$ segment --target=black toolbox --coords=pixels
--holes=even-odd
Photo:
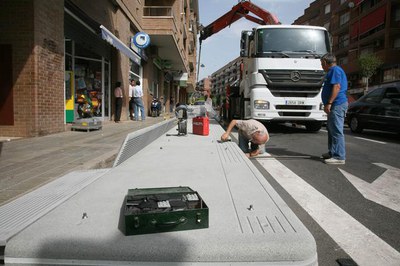
[[[166,187],[162,188],[143,188],[129,189],[125,201],[124,218],[125,216],[125,235],[133,235],[154,233],[195,229],[208,228],[209,224],[209,211],[207,206],[203,200],[197,192],[188,187]]]

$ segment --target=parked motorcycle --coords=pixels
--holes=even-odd
[[[158,99],[154,97],[151,103],[151,113],[152,117],[158,117],[160,115],[161,111],[161,103]]]

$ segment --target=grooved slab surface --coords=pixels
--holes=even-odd
[[[100,170],[96,170],[78,171],[72,172],[25,195],[11,202],[0,207],[0,245],[4,246],[7,240],[24,228],[34,222],[42,216],[50,211],[100,177],[110,169],[102,169]]]
[[[188,136],[161,136],[140,151],[107,172],[104,176],[27,228],[9,241],[6,246],[5,255],[6,263],[11,265],[23,262],[29,264],[60,263],[64,265],[116,265],[120,264],[149,265],[218,265],[317,265],[317,257],[315,240],[309,232],[234,142],[217,143],[224,130],[211,120],[209,137],[191,134],[192,122],[188,120]],[[188,186],[199,193],[209,208],[209,228],[203,229],[133,236],[125,236],[123,232],[123,217],[121,212],[128,189],[156,187],[175,187],[176,186]],[[167,133],[176,134],[176,127]],[[86,213],[87,217],[83,218],[81,213]]]

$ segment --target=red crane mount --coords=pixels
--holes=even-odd
[[[257,23],[261,25],[274,25],[281,24],[276,16],[262,8],[261,8],[247,0],[241,0],[238,4],[234,6],[231,10],[207,26],[200,30],[200,36],[199,40],[201,45],[202,41],[221,30],[230,25],[238,20],[243,17],[253,22]],[[259,18],[249,15],[250,11],[251,12],[259,17]]]

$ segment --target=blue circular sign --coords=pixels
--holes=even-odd
[[[138,33],[134,35],[133,40],[134,45],[138,47],[139,48],[143,49],[149,46],[150,42],[150,37],[147,33],[143,32],[138,32]]]

